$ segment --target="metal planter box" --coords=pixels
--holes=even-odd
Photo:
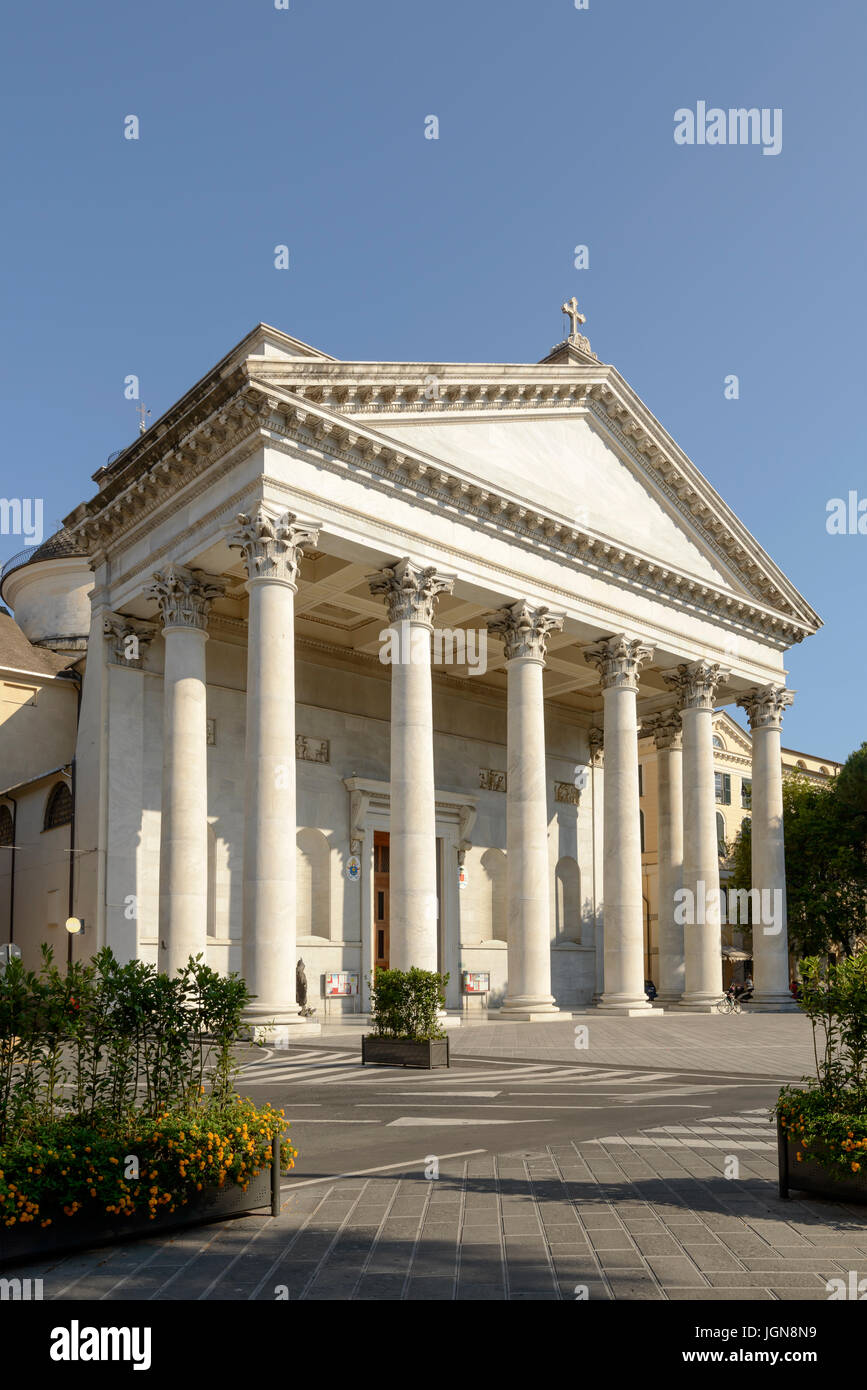
[[[72,1217],[52,1215],[52,1226],[44,1228],[35,1223],[22,1227],[0,1228],[0,1264],[49,1257],[61,1252],[157,1235],[173,1230],[226,1219],[245,1212],[273,1205],[271,1168],[266,1167],[250,1180],[246,1191],[234,1182],[204,1190],[175,1212],[161,1211],[153,1220],[142,1214],[127,1217],[108,1214],[95,1206],[89,1210],[86,1206]]]
[[[431,1069],[450,1066],[448,1037],[428,1039],[417,1041],[364,1035],[362,1039],[362,1065],[369,1063],[385,1065]]]
[[[777,1124],[779,1187],[780,1198],[787,1199],[790,1195],[790,1189],[842,1203],[867,1203],[867,1173],[837,1172],[823,1166],[800,1149],[803,1156],[799,1163],[796,1156],[799,1151],[799,1144],[787,1134],[778,1117]]]

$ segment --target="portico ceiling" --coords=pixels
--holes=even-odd
[[[381,636],[389,624],[383,602],[369,592],[368,577],[377,567],[372,560],[347,559],[318,549],[304,554],[295,605],[296,635],[300,654],[324,655],[357,663],[369,674],[378,673],[387,681],[389,668],[379,661]],[[497,637],[487,636],[486,621],[500,607],[515,601],[516,594],[491,595],[492,602],[479,601],[458,579],[453,593],[438,598],[435,626],[438,631],[484,633],[487,640],[484,668],[476,672],[469,663],[438,660],[434,642],[433,667],[436,683],[458,684],[505,699],[507,676],[504,648]],[[604,634],[568,621],[565,630],[549,635],[543,681],[545,698],[592,718],[601,712],[602,700],[598,672],[583,659],[583,648]],[[210,623],[215,638],[228,628],[240,639],[247,613],[246,574],[240,561],[220,568],[227,583],[226,594],[214,603]],[[639,707],[647,711],[672,703],[661,672],[675,668],[680,657],[674,653],[659,651],[657,660],[640,672]],[[744,682],[734,682],[730,693],[731,699]],[[726,699],[726,685],[720,687],[720,703]]]

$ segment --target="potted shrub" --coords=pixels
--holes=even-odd
[[[408,971],[379,969],[371,989],[371,1020],[374,1032],[362,1037],[362,1062],[418,1067],[428,1069],[449,1065],[448,1038],[442,1025],[441,1014],[445,1007],[445,987],[449,976],[413,967]]]
[[[800,962],[802,981],[799,1003],[812,1025],[816,1075],[804,1078],[804,1086],[783,1088],[774,1109],[777,1117],[780,1197],[788,1197],[790,1188],[844,1202],[867,1202],[867,948],[823,969],[817,956]]]
[[[281,1166],[292,1168],[296,1150],[279,1142],[286,1125],[283,1114],[267,1106],[261,1109],[236,1094],[234,1052],[248,995],[243,979],[219,976],[196,957],[173,979],[138,960],[121,966],[108,948],[61,974],[46,947],[40,972],[29,972],[15,959],[0,974],[0,1262],[142,1235],[200,1221],[210,1221],[267,1205]]]

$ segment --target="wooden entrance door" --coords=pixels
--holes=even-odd
[[[389,968],[389,832],[374,831],[374,976],[379,968]]]

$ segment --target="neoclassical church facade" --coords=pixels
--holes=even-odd
[[[591,352],[572,301],[572,333],[536,364],[344,362],[261,324],[94,479],[99,490],[70,513],[58,535],[4,567],[0,629],[0,941],[15,940],[31,966],[44,940],[66,953],[65,917],[83,919],[76,956],[108,943],[121,958],[144,957],[172,970],[199,950],[219,970],[242,970],[255,997],[253,1023],[300,1031],[295,962],[303,956],[314,1007],[331,975],[357,976],[360,996],[332,1000],[330,1009],[366,1007],[370,974],[380,965],[447,970],[449,1010],[468,1007],[515,1019],[548,1019],[585,1006],[648,1017],[638,771],[638,737],[653,739],[658,787],[658,953],[664,1008],[712,1010],[723,988],[712,721],[725,706],[741,705],[751,722],[754,879],[759,888],[783,888],[780,753],[787,648],[818,629],[818,617],[623,379]],[[769,1009],[790,1003],[785,927],[754,934],[756,1000]],[[674,922],[674,893],[686,885],[702,899],[701,922]],[[464,975],[488,977],[490,993],[463,998]]]

